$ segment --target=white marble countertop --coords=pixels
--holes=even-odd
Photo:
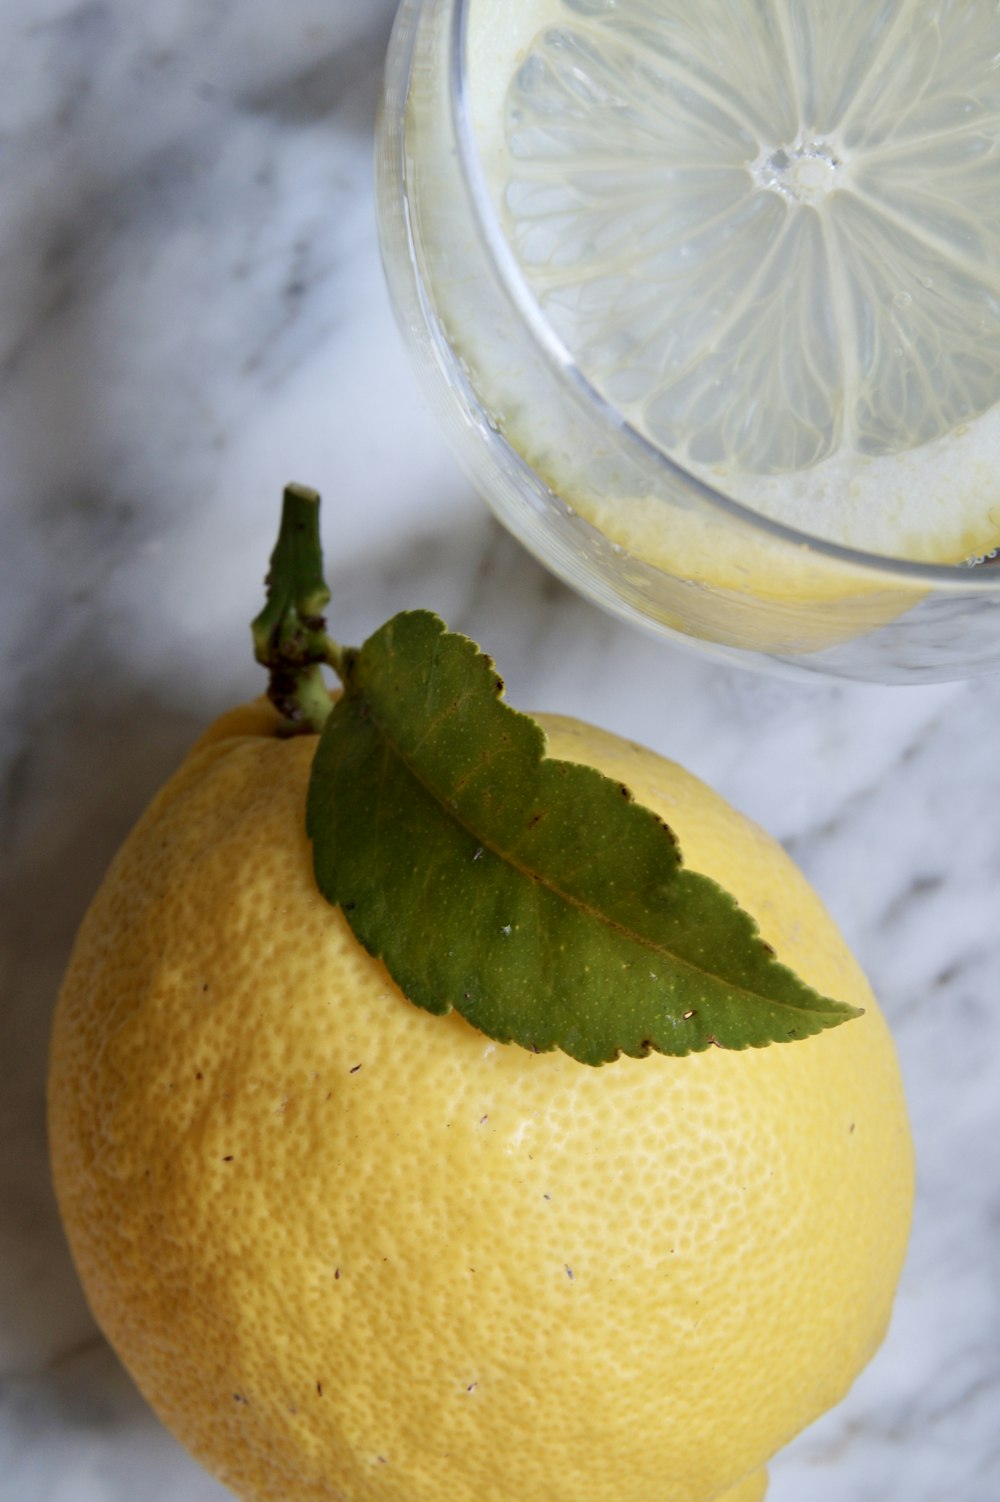
[[[118,0],[4,0],[0,102],[0,403],[2,724],[3,996],[0,1031],[0,1498],[5,1502],[204,1502],[225,1495],[162,1432],[93,1326],[62,1240],[47,1176],[42,1095],[48,1022],[72,934],[111,850],[203,721],[261,686],[247,646],[283,482],[295,477],[325,492],[325,540],[339,636],[356,641],[401,606],[425,604],[490,647],[516,705],[563,710],[619,730],[683,761],[782,839],[820,889],[870,974],[899,1040],[919,1158],[919,1194],[912,1247],[889,1339],[846,1403],[774,1462],[770,1502],[993,1502],[1000,1494],[1000,1008],[996,985],[1000,900],[1000,681],[909,690],[779,682],[698,660],[647,640],[567,594],[503,534],[471,492],[424,408],[387,306],[375,240],[371,161],[373,116],[394,0],[166,0],[137,8]]]

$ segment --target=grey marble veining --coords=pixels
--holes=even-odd
[[[61,1237],[46,1171],[43,1099],[45,1050],[52,1005],[74,928],[117,842],[203,722],[260,684],[247,647],[282,484],[294,476],[325,492],[325,539],[339,635],[356,641],[398,607],[427,604],[490,647],[517,705],[569,712],[614,728],[684,762],[782,839],[819,888],[872,977],[898,1039],[919,1154],[919,1194],[913,1242],[889,1340],[844,1403],[775,1461],[770,1502],[994,1502],[1000,1495],[1000,1016],[995,976],[1000,910],[1000,680],[906,691],[764,679],[664,649],[571,596],[506,537],[470,493],[421,403],[387,307],[373,227],[371,133],[392,1],[171,0],[136,9],[118,0],[6,0],[0,19],[0,216],[0,638],[5,712],[0,721],[0,961],[2,965],[0,1135],[0,1500],[13,1502],[206,1502],[224,1495],[158,1426],[92,1324]]]

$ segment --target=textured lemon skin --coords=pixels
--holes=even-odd
[[[746,1052],[618,1061],[600,1069],[491,1042],[455,1015],[439,1019],[412,1007],[315,890],[303,801],[314,740],[276,740],[269,709],[251,705],[220,720],[151,805],[115,860],[82,926],[59,1002],[51,1052],[49,1107],[54,1179],[74,1256],[96,1317],[159,1415],[206,1466],[247,1502],[760,1502],[771,1453],[841,1396],[882,1339],[905,1249],[912,1202],[912,1150],[893,1044],[866,982],[811,888],[776,844],[691,776],[647,751],[572,721],[543,718],[553,755],[592,762],[626,783],[677,830],[688,864],[726,883],[783,958],[820,990],[866,1007],[866,1016],[812,1040]]]

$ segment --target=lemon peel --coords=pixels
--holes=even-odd
[[[302,813],[315,737],[277,738],[277,713],[264,703],[235,710],[208,731],[145,814],[115,860],[81,928],[55,1015],[48,1112],[55,1182],[71,1247],[96,1317],[157,1412],[201,1461],[246,1502],[600,1502],[663,1502],[666,1476],[671,1502],[759,1502],[771,1453],[844,1393],[883,1337],[905,1249],[912,1201],[912,1155],[899,1072],[888,1030],[862,975],[814,892],[776,844],[690,775],[640,747],[572,721],[541,716],[554,755],[595,765],[627,784],[677,831],[690,865],[727,885],[808,983],[866,1008],[852,1025],[785,1048],[627,1060],[593,1071],[566,1057],[491,1043],[456,1015],[433,1017],[410,1004],[315,889]]]

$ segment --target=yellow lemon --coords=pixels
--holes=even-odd
[[[817,897],[778,845],[693,777],[644,749],[571,721],[542,717],[554,756],[590,762],[626,784],[676,830],[689,865],[720,880],[754,916],[777,953],[819,991],[865,1007],[865,1016],[807,1041],[738,1053],[619,1060],[601,1069],[492,1042],[456,1015],[437,1019],[410,1004],[315,889],[303,807],[315,737],[279,740],[271,709],[254,705],[222,718],[148,809],[113,864],[81,930],[58,1007],[51,1057],[50,1124],[55,1182],[72,1249],[96,1317],[159,1415],[202,1462],[246,1502],[760,1502],[772,1452],[841,1397],[882,1339],[905,1250],[912,1200],[911,1143],[893,1044],[867,984]]]

